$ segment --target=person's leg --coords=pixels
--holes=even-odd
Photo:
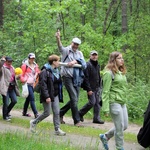
[[[94,116],[93,118],[93,122],[96,122],[100,121],[100,103],[99,105],[100,101],[100,93],[98,89],[94,92],[94,94],[95,104],[93,108],[93,112]],[[105,123],[103,121],[100,123]]]
[[[35,119],[30,121],[30,131],[34,133],[36,132],[36,125],[50,115],[50,112],[51,102],[48,103],[46,102],[41,103],[43,104],[44,112],[36,118]]]
[[[116,148],[119,149],[123,148],[123,142],[124,144],[123,135],[124,123],[123,118],[124,120],[123,115],[123,110],[121,105],[117,103],[112,103],[114,104],[110,104],[110,113],[114,123],[115,127],[116,128],[113,128],[106,133],[105,134],[108,139],[109,139],[114,136],[115,136]]]
[[[95,104],[96,99],[95,98],[95,93],[93,93],[93,94],[89,96],[88,94],[88,101],[79,111],[80,116],[84,116]]]
[[[38,113],[37,108],[36,110],[35,102],[34,91],[32,86],[28,85],[29,94],[28,98],[30,103],[31,108],[35,116],[35,119],[37,117]]]
[[[123,111],[123,120],[124,126],[124,130],[126,130],[128,126],[128,113],[127,108],[125,103],[122,107]]]
[[[3,115],[3,119],[7,119],[7,114],[9,101],[9,96],[8,91],[6,96],[2,95],[3,103],[2,113]]]
[[[37,124],[43,120],[50,115],[51,102],[49,103],[45,102],[41,103],[43,104],[44,112],[36,118],[34,119],[33,123],[36,124]]]
[[[60,112],[59,104],[59,100],[57,95],[54,99],[54,102],[51,103],[51,105],[53,113],[53,120],[55,131],[59,130],[57,129],[60,128],[60,121],[59,110]]]
[[[22,115],[23,113],[23,117],[24,116],[28,115],[27,112],[29,104],[29,96],[28,96],[25,101],[24,104],[23,111]]]
[[[74,87],[73,84],[72,78],[63,77],[64,84],[66,88],[70,98],[70,104],[72,115],[73,121],[74,119],[74,124],[76,124],[80,122],[80,118],[78,110],[78,105],[77,107],[78,101],[79,89]]]
[[[67,112],[70,108],[70,99],[60,110],[60,117],[63,117]]]
[[[10,90],[9,91],[9,96],[11,100],[11,102],[8,107],[7,114],[8,115],[17,102],[17,97],[14,89]]]
[[[53,113],[53,120],[55,132],[56,135],[62,136],[66,135],[66,133],[60,129],[60,121],[59,110],[60,112],[59,103],[59,99],[57,95],[54,99],[54,102],[51,103],[51,105]]]

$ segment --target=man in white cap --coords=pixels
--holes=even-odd
[[[102,124],[104,124],[104,120],[103,122],[100,118],[100,111],[101,105],[100,107],[101,101],[101,95],[100,97],[101,92],[100,91],[102,87],[101,86],[100,68],[100,66],[98,62],[98,52],[94,50],[90,52],[90,58],[88,62],[87,63],[87,67],[84,72],[85,75],[83,85],[82,84],[83,89],[87,91],[88,102],[79,110],[80,120],[83,121],[84,121],[83,117],[93,106],[93,123]]]
[[[63,121],[63,117],[67,111],[71,108],[72,116],[72,117],[74,121],[74,125],[78,127],[82,126],[80,122],[80,118],[78,110],[78,105],[79,89],[81,85],[81,83],[83,79],[80,73],[79,73],[81,70],[81,68],[76,68],[72,67],[76,64],[80,64],[84,70],[85,67],[86,69],[86,63],[84,59],[84,57],[81,51],[78,50],[79,45],[81,44],[81,40],[78,38],[77,37],[72,39],[72,44],[66,47],[63,47],[60,38],[60,32],[59,30],[56,34],[57,43],[60,51],[62,55],[62,62],[67,63],[67,66],[62,66],[61,69],[61,73],[63,81],[69,95],[70,99],[66,105],[60,109],[60,115],[61,123],[66,123]]]

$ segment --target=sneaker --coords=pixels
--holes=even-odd
[[[60,117],[60,122],[61,124],[65,124],[65,120],[64,122],[63,117]]]
[[[55,131],[55,135],[64,136],[67,134],[59,128],[57,129],[59,130]]]
[[[22,116],[31,117],[31,114],[28,113],[24,114],[23,112]]]
[[[40,115],[38,114],[33,115],[35,116],[35,119]]]
[[[100,120],[95,121],[94,119],[93,122],[93,123],[100,124],[104,124],[104,121]]]
[[[12,119],[12,117],[9,113],[7,117],[10,119]]]
[[[120,149],[115,149],[118,150],[124,150],[124,148],[118,148]]]
[[[100,134],[99,136],[105,150],[109,150],[108,144],[108,140],[106,138],[105,134]]]
[[[8,117],[4,118],[3,120],[7,121],[11,121],[12,120]]]
[[[79,122],[74,125],[77,127],[85,127]]]
[[[30,120],[30,131],[33,133],[37,132],[36,131],[36,124],[33,123],[34,120]]]

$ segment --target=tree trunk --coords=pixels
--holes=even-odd
[[[130,14],[132,17],[132,0],[129,0],[129,2]]]
[[[4,8],[3,4],[3,0],[0,0],[0,29],[3,25],[3,15],[4,11],[3,13]]]
[[[128,32],[127,31],[127,0],[122,0],[122,33]]]

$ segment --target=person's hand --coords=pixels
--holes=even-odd
[[[60,30],[58,28],[58,30],[55,34],[56,38],[59,39],[60,39]]]
[[[46,100],[46,103],[50,103],[51,101],[50,97],[49,99],[48,97]]]
[[[87,93],[90,97],[93,93],[93,91],[88,91]]]
[[[16,75],[16,79],[19,80],[21,76],[21,73],[20,75]]]
[[[68,64],[68,67],[73,67],[76,63],[77,65],[77,61],[75,59],[74,61],[68,62],[67,66]]]

